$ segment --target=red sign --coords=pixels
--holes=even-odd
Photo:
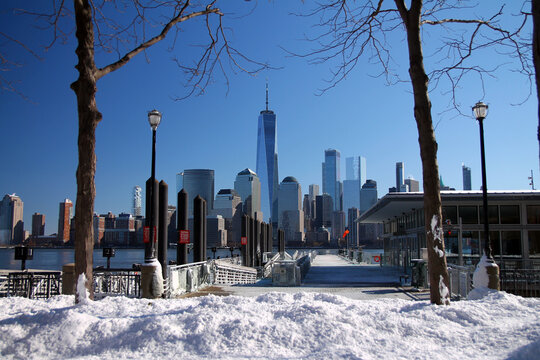
[[[179,238],[178,243],[181,244],[189,244],[190,242],[190,234],[189,230],[179,230]]]
[[[247,245],[247,237],[241,237],[241,245]]]
[[[143,230],[143,242],[145,243],[149,243],[150,241],[150,228],[149,226],[145,226]],[[154,243],[157,242],[157,234],[156,227],[153,227],[153,237]]]

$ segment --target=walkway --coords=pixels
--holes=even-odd
[[[410,300],[429,300],[429,292],[411,292],[409,288],[404,288],[399,285],[399,274],[391,269],[374,265],[357,265],[335,255],[318,255],[315,259],[309,272],[300,287],[280,287],[272,286],[271,279],[262,280],[252,285],[214,285],[198,292],[185,295],[191,297],[209,294],[224,295],[232,295],[254,297],[271,292],[295,293],[299,292],[322,293],[344,296],[349,298],[365,300],[381,298],[396,298]]]

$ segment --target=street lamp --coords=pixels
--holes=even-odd
[[[149,226],[149,240],[145,246],[145,262],[150,262],[156,257],[155,252],[154,238],[155,234],[154,221],[155,212],[154,205],[155,177],[155,154],[156,132],[161,120],[162,114],[158,111],[154,109],[148,113],[148,121],[151,127],[152,131],[152,153],[151,174],[150,195],[149,197],[150,201],[149,218],[147,222]]]
[[[489,233],[489,225],[488,208],[486,170],[485,159],[484,140],[483,121],[487,115],[488,109],[488,105],[478,101],[472,109],[475,117],[478,120],[480,132],[481,162],[482,178],[483,202],[484,240],[485,238],[484,251],[487,260],[486,269],[488,275],[489,281],[488,287],[494,289],[499,289],[499,273],[498,268],[493,259],[491,243]]]

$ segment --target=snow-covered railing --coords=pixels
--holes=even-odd
[[[193,263],[182,265],[167,266],[167,272],[166,297],[170,298],[175,297],[184,293],[195,291],[202,286],[211,284],[213,281],[211,267],[212,269],[212,261],[205,261],[201,262]]]
[[[215,273],[214,278],[214,284],[246,284],[255,283],[257,280],[257,270],[253,268],[243,266],[228,264],[218,260],[214,262],[214,268]]]
[[[280,259],[281,255],[278,251],[264,266],[262,272],[263,278],[268,278],[272,276],[272,270],[274,263]]]
[[[449,290],[452,298],[458,300],[462,298],[467,298],[467,294],[472,290],[472,276],[474,272],[474,267],[453,265],[454,264],[448,264],[448,270],[450,283]]]
[[[8,274],[7,296],[19,296],[29,298],[48,298],[52,296],[60,294],[61,282],[61,272],[57,271],[38,271],[23,271],[21,272],[13,272]]]
[[[134,269],[94,269],[93,274],[93,279],[94,299],[100,299],[109,296],[124,296],[134,298],[139,298],[141,295],[141,271]]]

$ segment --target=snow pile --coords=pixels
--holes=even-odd
[[[327,294],[311,293],[272,293],[253,298],[232,296],[226,297],[211,296],[173,300],[151,300],[114,297],[77,306],[73,306],[73,296],[60,296],[43,301],[14,298],[0,298],[0,357],[5,359],[22,358],[47,359],[69,358],[90,359],[200,359],[300,359],[446,359],[528,359],[540,352],[540,299],[527,299],[500,292],[487,294],[482,300],[454,302],[451,306],[436,306],[428,303],[393,299],[360,301]]]

